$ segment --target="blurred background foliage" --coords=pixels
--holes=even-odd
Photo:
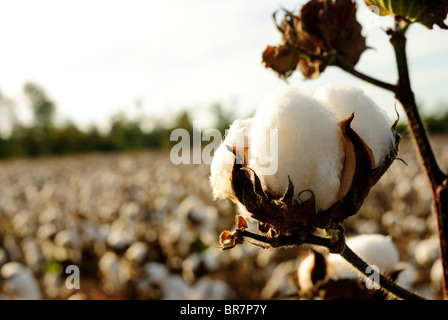
[[[181,128],[186,129],[192,138],[193,130],[193,114],[185,108],[180,112],[169,122],[152,119],[155,124],[151,129],[145,129],[145,117],[131,119],[121,113],[112,115],[109,120],[108,130],[101,130],[97,126],[92,126],[88,129],[81,129],[69,120],[61,124],[56,124],[55,117],[57,106],[46,93],[44,88],[34,83],[26,83],[23,88],[23,94],[27,101],[32,115],[31,123],[25,124],[17,118],[16,102],[0,93],[0,158],[35,157],[47,155],[57,155],[76,154],[94,152],[112,152],[147,149],[158,150],[168,150],[179,141],[170,141],[170,134],[174,129]],[[213,127],[219,130],[224,137],[225,131],[234,120],[234,113],[226,106],[219,102],[214,102],[206,110],[212,118]],[[448,111],[438,114],[424,114],[423,119],[429,134],[443,134],[448,132]],[[401,118],[397,130],[402,134],[407,134],[407,125],[405,119]],[[448,110],[448,106],[440,106],[435,110]],[[203,141],[204,145],[209,141]]]
[[[0,158],[23,157],[35,157],[49,155],[75,154],[93,152],[111,152],[146,149],[167,150],[179,141],[170,141],[170,134],[174,129],[181,128],[186,129],[192,138],[193,130],[193,118],[186,108],[177,114],[170,124],[156,119],[151,119],[157,124],[149,130],[145,130],[144,117],[137,119],[130,119],[121,113],[110,116],[109,129],[105,131],[93,125],[88,130],[82,130],[69,120],[62,124],[56,124],[55,115],[57,107],[42,87],[34,83],[26,83],[23,88],[23,93],[28,103],[32,116],[31,124],[25,124],[18,119],[16,109],[16,102],[0,93]],[[219,129],[224,137],[226,127],[235,120],[231,112],[227,111],[220,102],[210,104],[209,111],[213,119],[213,128]]]

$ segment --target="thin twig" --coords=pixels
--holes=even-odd
[[[402,299],[407,300],[425,300],[425,299],[403,288],[397,284],[381,274],[379,274],[379,279],[376,279],[376,277],[372,277],[372,280],[378,280],[376,283],[382,288],[386,291]],[[354,252],[346,245],[340,254],[340,255],[360,272],[365,276],[369,278],[372,275],[367,272],[369,265],[363,260]]]
[[[361,72],[354,69],[354,68],[339,61],[338,61],[334,64],[337,66],[356,77],[361,79],[376,86],[383,88],[392,92],[396,92],[396,86],[382,81],[367,75]]]

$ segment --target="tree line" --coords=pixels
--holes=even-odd
[[[123,115],[111,117],[108,130],[104,132],[94,125],[86,130],[82,130],[70,122],[60,125],[55,125],[55,113],[57,107],[42,87],[34,83],[26,83],[23,88],[23,93],[28,103],[32,116],[31,124],[25,124],[17,119],[15,102],[0,93],[0,158],[25,157],[35,157],[47,155],[61,155],[94,152],[112,152],[147,149],[169,150],[177,141],[170,141],[170,133],[177,128],[182,128],[193,134],[193,126],[191,115],[185,110],[179,113],[170,126],[160,124],[148,131],[143,129],[144,126],[141,119],[136,120],[130,119]],[[221,103],[216,103],[209,107],[214,116],[214,127],[218,129],[224,134],[225,130],[233,120],[231,113],[225,111]]]
[[[192,135],[194,130],[191,115],[185,110],[179,113],[171,125],[160,124],[148,131],[144,130],[141,119],[135,120],[130,119],[123,115],[110,118],[109,131],[103,132],[97,127],[93,126],[87,130],[82,130],[73,123],[67,122],[61,125],[55,125],[55,119],[56,105],[41,86],[34,83],[26,83],[23,88],[23,93],[28,103],[32,116],[31,124],[24,124],[17,118],[15,101],[6,97],[0,92],[0,158],[25,157],[36,157],[46,155],[61,155],[94,152],[114,152],[146,149],[167,150],[177,143],[170,140],[170,135],[173,130],[179,128],[186,129]],[[235,119],[231,111],[226,111],[221,103],[213,103],[208,110],[214,115],[214,128],[219,129],[224,137],[225,131]],[[424,117],[424,122],[429,133],[436,134],[448,133],[448,110],[439,114],[428,115]],[[397,128],[399,132],[405,133],[407,128],[405,123],[400,123]]]

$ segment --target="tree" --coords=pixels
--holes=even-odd
[[[28,99],[31,105],[32,110],[34,117],[34,126],[38,134],[47,133],[49,129],[53,126],[53,120],[56,108],[55,104],[51,101],[42,87],[30,82],[26,83],[23,89],[25,95]]]

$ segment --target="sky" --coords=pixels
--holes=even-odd
[[[395,101],[392,94],[359,80],[335,67],[330,67],[317,79],[305,80],[298,71],[286,82],[278,78],[272,70],[265,68],[261,61],[261,55],[267,45],[277,45],[280,41],[280,34],[274,26],[272,13],[282,7],[294,11],[306,2],[298,0],[269,0],[251,1],[229,0],[88,0],[67,1],[53,0],[0,0],[0,93],[17,101],[21,119],[29,118],[27,103],[23,96],[23,84],[33,82],[43,87],[48,95],[57,104],[57,120],[64,121],[69,119],[81,127],[106,125],[112,115],[123,111],[130,119],[145,116],[153,119],[172,118],[182,109],[187,108],[192,112],[194,119],[207,123],[207,107],[218,101],[236,117],[243,118],[251,115],[267,93],[279,87],[292,86],[312,91],[325,83],[345,83],[359,86],[393,117]],[[448,32],[435,26],[432,31],[416,23],[408,32],[408,56],[412,85],[419,104],[430,110],[443,103],[448,108],[447,76],[448,72]],[[362,1],[358,1],[358,19],[361,23],[370,49],[363,53],[355,69],[393,84],[396,80],[396,67],[393,52],[384,30],[393,23],[390,18],[376,16],[369,12]]]

